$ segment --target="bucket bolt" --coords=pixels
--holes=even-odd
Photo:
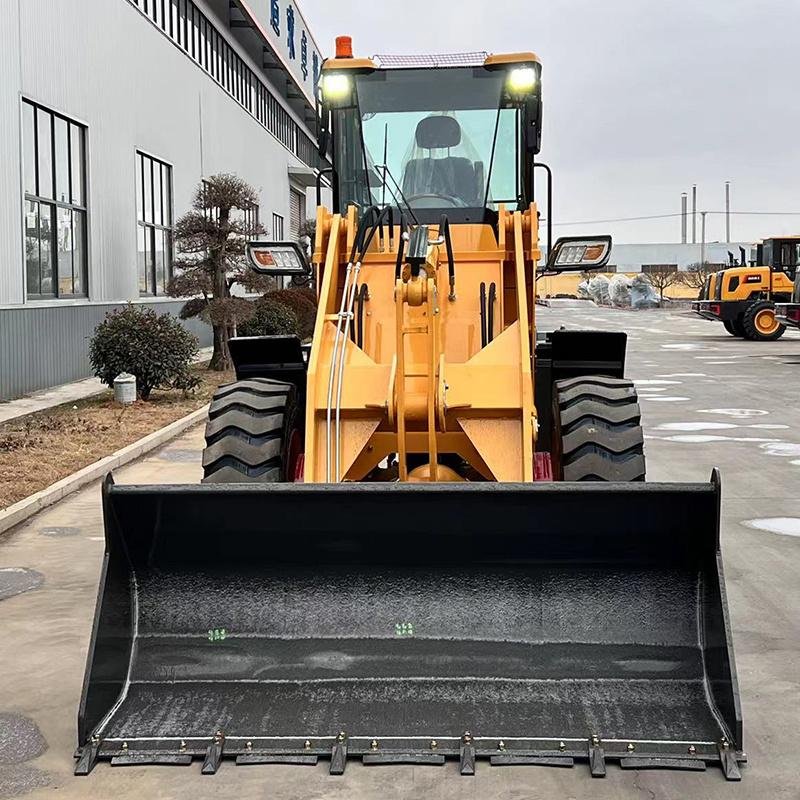
[[[591,742],[592,746],[597,747],[600,745],[600,740],[598,735],[594,734],[592,734],[591,738]]]
[[[245,746],[246,750],[251,751],[253,746],[251,741],[247,741]]]
[[[726,737],[723,737],[721,741],[721,746],[723,749],[727,749],[730,747],[730,743]]]
[[[310,740],[305,740],[304,745],[304,749],[306,750],[310,750],[312,745]]]
[[[187,747],[186,742],[185,740],[181,740],[179,750],[180,748],[180,752],[185,752]]]
[[[128,749],[128,744],[127,742],[123,742],[121,748],[123,749],[121,750],[127,751]]]
[[[627,746],[627,751],[630,752],[634,752],[635,750],[635,746],[633,743],[629,743]]]
[[[506,748],[505,742],[502,740],[500,740],[497,745],[497,749],[503,752]]]
[[[378,749],[379,745],[378,741],[374,738],[371,742],[370,747],[373,751]]]
[[[338,739],[339,742],[344,742],[347,737],[346,733],[345,731],[341,731],[338,735],[337,739]]]
[[[431,740],[430,745],[430,749],[434,750],[438,747],[438,743],[437,740],[433,739],[435,740]]]
[[[562,752],[566,750],[566,745],[564,741],[560,741],[558,746],[560,751]]]
[[[91,740],[92,744],[96,745],[100,743],[100,738],[98,734],[93,734],[91,738]]]
[[[688,752],[691,756],[696,754],[696,748],[693,744],[688,747]]]
[[[472,742],[472,735],[470,731],[465,731],[462,738],[464,743],[468,744]]]

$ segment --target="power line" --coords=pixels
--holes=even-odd
[[[568,226],[602,224],[656,220],[682,217],[682,213],[670,213],[664,214],[618,218],[584,221],[554,222],[553,226]],[[800,211],[779,212],[771,211],[730,211],[730,215],[761,216],[800,216]],[[724,215],[729,212],[723,211],[707,211],[706,214],[715,215]],[[542,217],[539,222],[545,222],[546,218]]]

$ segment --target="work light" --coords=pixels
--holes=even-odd
[[[520,95],[530,93],[535,88],[537,80],[536,70],[532,67],[518,67],[511,70],[509,74],[508,84],[509,91],[513,94]]]
[[[324,74],[321,81],[323,97],[328,102],[335,102],[344,100],[349,96],[352,90],[352,82],[350,76],[340,73]]]

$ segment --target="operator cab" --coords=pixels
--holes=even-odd
[[[795,280],[800,262],[800,237],[789,237],[787,238],[773,238],[764,240],[763,244],[759,246],[758,263],[771,267],[774,271],[784,272],[791,282]]]
[[[321,156],[331,156],[334,212],[342,212],[353,203],[362,209],[392,205],[420,223],[437,223],[443,213],[454,223],[495,223],[500,203],[510,210],[525,210],[532,201],[534,156],[539,152],[541,104],[540,64],[534,55],[488,56],[481,54],[467,65],[398,67],[391,63],[388,69],[370,59],[334,59],[325,64],[321,81],[320,130]]]

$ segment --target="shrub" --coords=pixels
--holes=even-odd
[[[141,399],[147,400],[154,388],[174,388],[187,391],[199,384],[199,379],[190,372],[189,365],[198,352],[198,340],[170,314],[159,315],[153,309],[139,308],[129,303],[125,308],[110,312],[95,330],[90,343],[89,354],[94,374],[109,387],[120,373],[126,372],[135,376],[137,381],[137,390]]]
[[[294,311],[282,303],[267,298],[263,298],[255,303],[256,309],[254,314],[249,320],[237,327],[238,336],[299,335],[299,323],[297,315]]]
[[[285,306],[292,310],[297,315],[299,336],[304,340],[310,338],[313,334],[316,317],[317,305],[315,300],[311,300],[306,293],[298,289],[284,289],[268,293],[262,302],[267,301],[272,301]]]

